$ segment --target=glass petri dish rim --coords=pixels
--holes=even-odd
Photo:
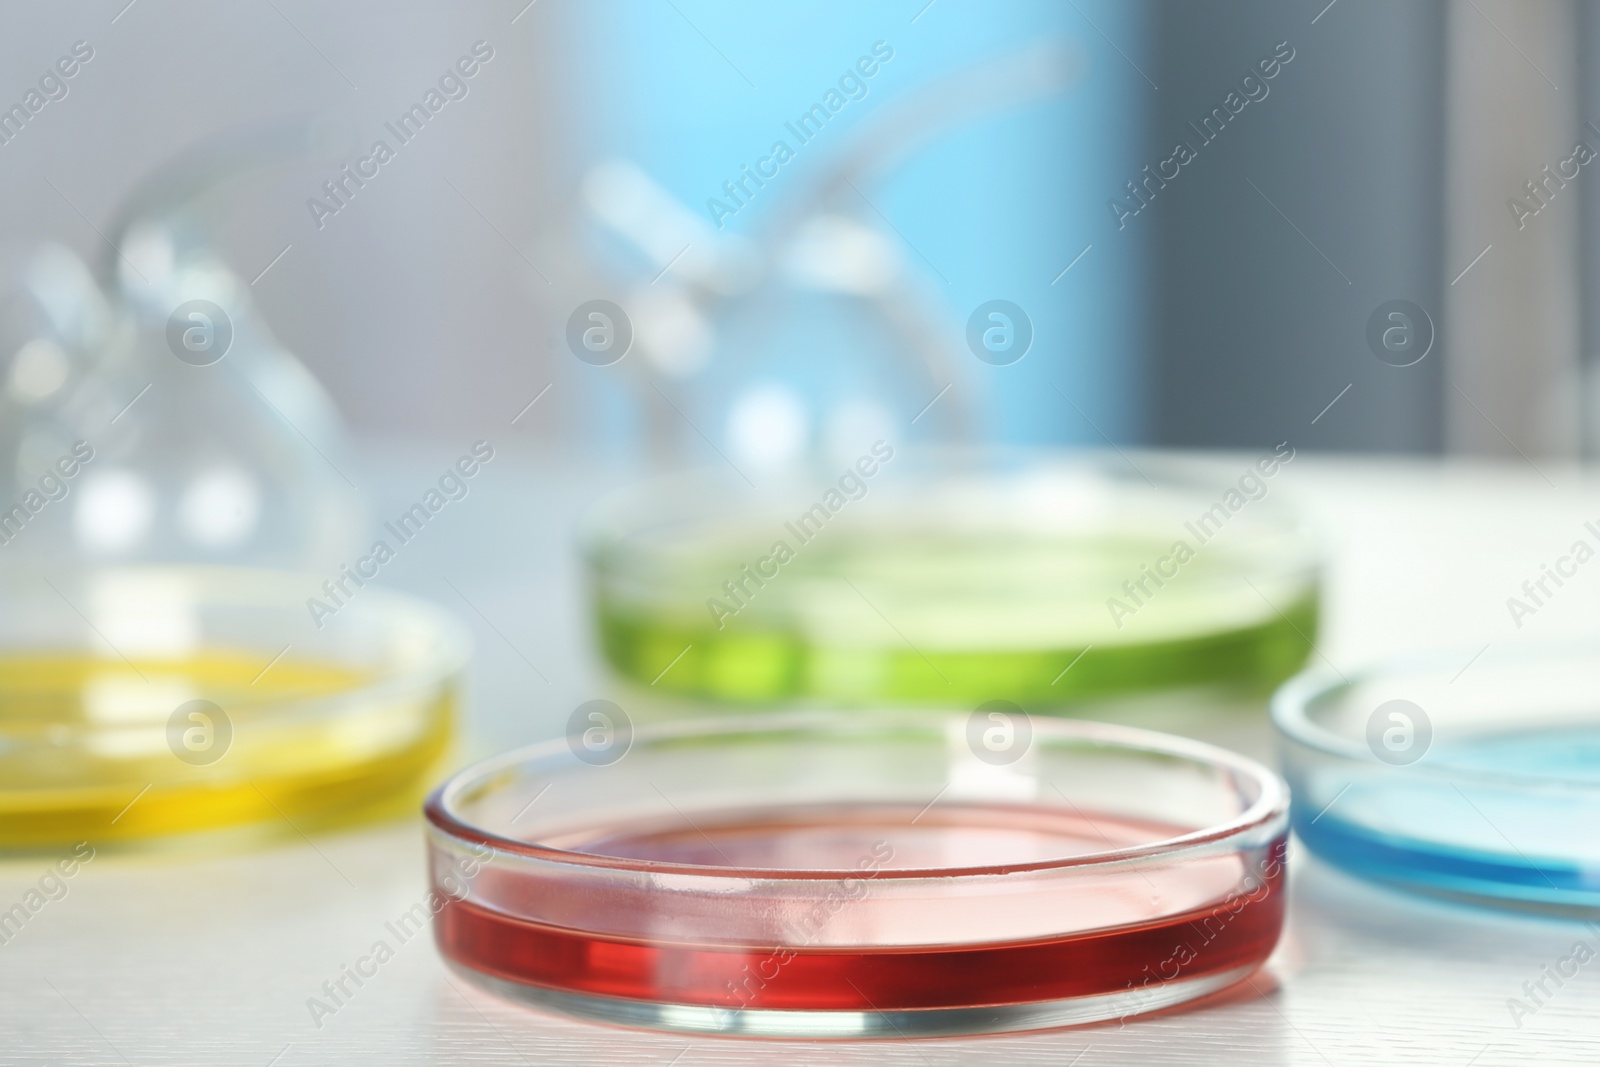
[[[1225,822],[1143,845],[1020,864],[954,867],[884,868],[874,878],[900,880],[963,878],[1101,867],[1155,859],[1174,861],[1202,854],[1231,841],[1287,822],[1289,787],[1275,772],[1251,759],[1216,746],[1160,732],[1083,720],[1031,718],[1034,744],[1053,738],[1170,757],[1225,770],[1255,785],[1258,795],[1244,811]],[[438,786],[424,802],[424,815],[433,830],[449,837],[537,860],[574,867],[733,880],[795,881],[832,880],[852,872],[843,868],[784,869],[668,863],[596,855],[520,841],[472,824],[455,810],[465,792],[485,787],[515,767],[542,763],[569,767],[575,759],[563,738],[517,748],[466,767]],[[642,744],[800,731],[901,730],[945,738],[953,725],[964,729],[966,716],[918,709],[897,709],[863,715],[855,711],[802,711],[687,720],[649,725],[632,733],[630,752]]]
[[[1473,656],[1470,648],[1413,653],[1381,659],[1349,674],[1342,674],[1330,666],[1310,668],[1288,679],[1269,699],[1269,716],[1281,739],[1291,741],[1316,753],[1439,781],[1503,787],[1507,785],[1543,790],[1600,793],[1600,782],[1512,771],[1490,771],[1427,758],[1398,768],[1380,761],[1362,741],[1347,737],[1319,725],[1310,714],[1317,702],[1362,683],[1453,670]],[[1545,660],[1580,657],[1600,661],[1600,644],[1581,641],[1557,641],[1522,647],[1503,654],[1529,665]]]
[[[464,669],[470,658],[471,642],[467,629],[455,616],[425,599],[381,587],[364,590],[359,610],[391,630],[395,619],[405,617],[418,621],[432,637],[430,652],[396,661],[368,680],[330,694],[273,699],[272,724],[275,729],[290,729],[306,723],[339,716],[353,704],[406,695],[435,686]],[[196,603],[237,607],[301,608],[301,582],[314,588],[322,578],[307,571],[218,565],[153,563],[149,564],[109,564],[84,571],[88,575],[125,573],[158,577],[164,575],[193,581],[197,590]],[[39,574],[23,565],[0,567],[0,607],[18,597],[17,587],[30,575],[36,582]],[[79,737],[93,736],[96,726],[68,727]],[[19,646],[0,643],[0,652],[15,651]],[[236,718],[249,712],[229,712]],[[207,649],[203,638],[198,650]]]
[[[1138,467],[1123,450],[1012,445],[905,445],[895,455],[896,481],[934,483],[951,476],[984,473],[1040,473],[1054,469],[1102,472],[1110,479],[1141,487],[1208,498],[1220,488],[1222,452],[1205,460],[1171,452],[1141,455]],[[746,483],[724,466],[705,464],[639,481],[610,490],[591,505],[579,523],[575,542],[581,559],[590,566],[604,566],[611,553],[665,524],[712,517],[710,510],[699,506],[683,511],[686,501],[698,506],[710,489],[739,488]],[[1300,547],[1289,573],[1303,573],[1314,581],[1326,556],[1322,537],[1289,492],[1252,500],[1251,513],[1291,535]],[[752,504],[785,500],[784,490],[811,489],[838,477],[839,470],[814,457],[802,465],[780,472],[780,481],[746,498],[746,511]],[[673,503],[674,513],[664,520],[658,509],[662,501]]]

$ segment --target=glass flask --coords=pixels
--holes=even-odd
[[[187,562],[322,570],[347,555],[363,511],[334,404],[309,371],[271,336],[243,281],[207,248],[200,227],[177,216],[133,222],[118,242],[106,293],[84,264],[59,245],[13,251],[4,263],[6,288],[0,308],[0,369],[0,556],[6,561],[74,565]]]

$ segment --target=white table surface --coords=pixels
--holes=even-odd
[[[1293,851],[1288,929],[1271,963],[1248,984],[1196,1006],[1128,1023],[996,1038],[860,1043],[781,1042],[660,1035],[571,1022],[498,1000],[447,974],[428,938],[411,940],[335,1015],[316,1027],[305,1002],[425,893],[420,824],[416,821],[229,852],[123,853],[104,848],[0,953],[0,1064],[194,1064],[505,1063],[510,1064],[961,1063],[993,1060],[1037,1064],[1423,1064],[1594,1063],[1600,1060],[1600,962],[1591,963],[1518,1028],[1506,1003],[1581,938],[1600,946],[1600,934],[1574,922],[1481,910],[1415,898],[1356,881]],[[1344,669],[1399,649],[1460,647],[1464,665],[1479,648],[1600,631],[1600,567],[1579,574],[1546,609],[1514,629],[1504,601],[1600,516],[1600,479],[1552,464],[1482,465],[1301,457],[1273,487],[1297,495],[1327,528],[1334,557],[1321,653]],[[393,567],[395,584],[449,602],[472,627],[478,644],[471,682],[469,756],[555,735],[575,704],[607,692],[584,620],[582,592],[569,550],[573,516],[616,475],[576,473],[572,462],[507,455]],[[365,481],[385,511],[420,492],[459,448],[372,450]],[[0,909],[17,901],[44,871],[45,857],[0,860]],[[1235,743],[1270,755],[1264,719]],[[1246,456],[1218,460],[1244,470]],[[462,605],[445,578],[473,602]]]

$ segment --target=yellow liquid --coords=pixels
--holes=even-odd
[[[0,657],[0,849],[145,839],[243,826],[294,833],[389,813],[413,805],[448,745],[455,712],[456,682],[381,695],[369,689],[374,676],[352,667],[284,658],[264,672],[260,653],[207,650],[191,658],[123,661],[72,653]],[[193,764],[175,754],[168,723],[174,711],[190,700],[208,700],[224,710],[232,738],[213,761]]]

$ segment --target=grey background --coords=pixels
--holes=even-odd
[[[1443,4],[1429,0],[1342,0],[1311,26],[1326,1],[1287,4],[1265,0],[1222,0],[1200,4],[1162,4],[1154,25],[1161,86],[1149,131],[1150,152],[1171,153],[1171,142],[1207,113],[1276,42],[1288,40],[1297,56],[1273,81],[1266,100],[1251,104],[1154,203],[1153,300],[1156,321],[1150,396],[1158,444],[1242,446],[1289,438],[1310,447],[1362,450],[1437,451],[1442,445],[1443,264]],[[1375,358],[1364,341],[1367,318],[1379,304],[1395,298],[1415,301],[1433,315],[1439,338],[1430,357],[1410,368],[1390,368]],[[1314,427],[1307,424],[1348,384],[1353,387]]]

